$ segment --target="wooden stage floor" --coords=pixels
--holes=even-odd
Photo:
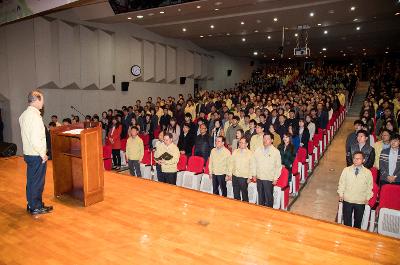
[[[33,218],[25,212],[25,165],[21,157],[7,159],[0,159],[0,264],[49,264],[53,265],[66,264],[238,264],[400,264],[400,241],[326,222],[315,220],[310,218],[240,202],[212,195],[114,173],[105,172],[105,201],[85,208],[70,199],[58,200],[53,197],[52,170],[49,162],[44,197],[45,203],[55,206],[54,213]]]

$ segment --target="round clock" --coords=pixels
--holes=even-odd
[[[141,74],[141,67],[138,65],[133,65],[131,68],[131,72],[133,76],[140,76]]]

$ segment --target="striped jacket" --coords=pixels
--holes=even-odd
[[[380,176],[381,180],[386,181],[388,180],[386,179],[389,175],[389,156],[391,148],[387,148],[387,149],[382,150],[379,160],[379,166]],[[393,174],[394,175],[396,176],[395,183],[400,183],[400,152],[399,150],[397,157],[395,170]]]

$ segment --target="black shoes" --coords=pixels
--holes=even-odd
[[[45,214],[49,213],[53,211],[53,206],[46,206],[43,204],[42,203],[42,207],[37,209],[31,209],[27,204],[27,211],[32,215]]]

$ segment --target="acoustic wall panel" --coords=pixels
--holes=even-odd
[[[58,20],[59,28],[58,26],[59,34],[58,46],[59,48],[59,56],[60,78],[60,82],[59,86],[62,88],[75,84],[77,87],[81,87],[81,58],[80,43],[79,36],[80,38],[79,26],[75,25],[68,24]]]
[[[208,64],[207,60],[207,56],[205,55],[201,55],[201,77],[202,79],[207,78],[208,73],[207,68]]]
[[[148,41],[144,40],[143,43],[143,73],[144,81],[148,81],[154,79],[155,77],[155,49],[154,44]]]
[[[207,69],[208,73],[207,75],[208,79],[213,79],[214,77],[214,58],[210,56],[208,56],[207,59]]]
[[[99,87],[99,63],[98,40],[98,34],[93,30],[89,28],[83,26],[79,26],[80,32],[81,61],[81,88],[86,89],[93,86]]]
[[[177,78],[178,80],[181,76],[182,77],[186,76],[185,65],[185,50],[182,48],[178,47],[177,50]]]
[[[175,82],[177,78],[177,63],[176,65],[177,59],[177,53],[175,48],[168,46],[167,47],[167,54],[166,59],[167,57],[166,74],[166,80],[168,83]]]
[[[155,46],[155,58],[156,62],[155,67],[155,81],[158,82],[165,81],[166,79],[166,46],[162,45],[157,43]]]
[[[54,70],[52,62],[52,36],[51,23],[47,20],[41,17],[33,18],[34,28],[34,34],[35,56],[36,78],[38,87],[53,81]]]
[[[102,89],[112,84],[112,77],[115,73],[114,68],[114,34],[108,33],[98,29],[99,47],[99,84],[99,88]]]
[[[0,93],[7,97],[9,96],[6,93],[10,91],[8,88],[8,74],[7,59],[6,32],[5,27],[0,27],[0,85]]]
[[[197,53],[194,53],[194,78],[200,78],[201,74],[201,55]]]
[[[130,43],[130,66],[137,65],[141,67],[143,66],[143,45],[142,41],[135,38],[131,38]],[[134,77],[132,74],[132,78],[140,78],[140,76],[138,77]],[[142,70],[142,74],[143,76],[143,72]]]
[[[185,49],[184,58],[185,72],[187,77],[193,77],[194,75],[194,56],[193,52],[186,50]]]

